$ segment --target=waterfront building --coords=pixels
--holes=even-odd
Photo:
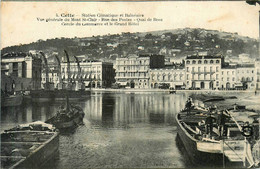
[[[219,80],[221,68],[223,61],[223,57],[219,56],[203,56],[195,55],[193,56],[187,56],[185,61],[186,81],[186,88],[189,89],[189,88],[194,89],[216,89],[219,84],[220,78]]]
[[[254,90],[256,87],[255,70],[255,65],[253,64],[238,64],[237,67],[236,71],[237,75],[237,82],[240,82],[243,86],[244,89],[249,89]]]
[[[150,81],[151,85],[151,88],[157,88],[165,84],[167,85],[165,86],[173,87],[176,89],[180,89],[185,88],[185,80],[186,82],[185,73],[186,75],[184,67],[183,69],[182,69],[171,67],[173,68],[155,69],[150,69],[149,74]]]
[[[48,81],[51,85],[52,83],[54,88],[58,88],[58,84],[61,83],[60,72],[60,70],[56,69],[52,70],[54,69],[52,69],[48,71],[48,76],[49,80]],[[44,88],[44,84],[46,83],[46,70],[43,70],[42,73],[42,88]]]
[[[258,89],[259,91],[260,87],[260,60],[256,60],[255,63],[255,75],[256,89]]]
[[[7,91],[11,90],[10,86],[15,86],[14,90],[18,91],[19,90],[36,90],[41,88],[41,75],[42,63],[41,59],[35,56],[26,54],[27,53],[7,53],[3,55],[2,54],[1,63],[1,72],[2,78],[1,82],[2,86],[6,86],[3,89]]]
[[[132,88],[150,88],[149,75],[149,69],[162,68],[164,67],[164,56],[162,55],[138,55],[140,56],[134,55],[129,55],[128,57],[124,58],[117,58],[116,61],[116,76],[115,78],[117,83],[121,85],[122,86],[128,86]]]
[[[226,65],[228,66],[223,66],[221,70],[220,79],[217,79],[219,84],[216,84],[216,88],[219,89],[224,90],[228,90],[238,88],[242,85],[241,84],[240,82],[237,82],[237,74],[236,65]]]
[[[70,65],[70,77],[68,77],[68,66],[67,62],[62,62],[61,65],[61,74],[63,82],[68,82],[68,79],[71,79],[71,81],[77,83],[82,80],[86,87],[100,88],[107,87],[111,87],[111,86],[114,81],[114,77],[115,75],[113,67],[113,64],[108,62],[94,61],[88,61],[84,60],[86,61],[81,61],[79,64],[81,70],[79,72],[78,64],[75,62],[71,62]]]

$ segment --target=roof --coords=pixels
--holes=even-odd
[[[254,68],[256,66],[253,64],[239,64],[238,63],[237,68]]]
[[[6,53],[1,56],[3,58],[19,58],[17,57],[21,58],[24,58],[28,55],[25,53],[21,52],[17,53],[14,52],[10,53]]]
[[[204,56],[198,55],[190,55],[192,56],[187,56],[186,59],[219,59],[223,57],[221,56],[214,56],[208,55]]]

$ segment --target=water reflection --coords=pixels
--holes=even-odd
[[[183,93],[172,95],[164,93],[128,93],[92,92],[90,99],[74,103],[81,105],[85,113],[84,121],[85,125],[79,127],[72,135],[61,135],[60,140],[60,159],[50,166],[55,166],[55,168],[101,168],[108,167],[112,168],[137,167],[158,167],[162,168],[169,167],[184,167],[181,155],[176,146],[175,137],[176,137],[175,116],[177,112],[184,107],[187,94]],[[22,106],[14,108],[6,108],[1,110],[1,130],[7,129],[18,124],[30,122],[38,120],[44,121],[53,116],[62,102],[38,103],[33,103],[29,102]]]
[[[97,92],[92,95],[90,100],[82,104],[83,108],[86,113],[86,118],[94,124],[97,125],[108,128],[125,127],[129,127],[130,124],[144,123],[161,124],[161,123],[168,124],[174,124],[175,114],[183,108],[187,97],[185,93],[174,95],[165,94],[161,93],[157,94],[151,93],[142,93],[138,94],[130,93],[101,93]]]

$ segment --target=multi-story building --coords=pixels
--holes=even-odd
[[[219,85],[217,84],[216,83],[216,88],[219,89],[226,90],[233,89],[240,86],[240,83],[237,83],[237,75],[236,66],[226,65],[228,66],[223,66],[221,70],[221,73],[219,81]]]
[[[243,86],[244,89],[249,89],[254,90],[256,87],[255,70],[255,65],[253,64],[238,64],[237,67],[236,71],[237,77],[237,82],[240,82]]]
[[[48,81],[51,85],[52,83],[54,88],[58,88],[58,84],[61,83],[60,70],[56,69],[54,70],[49,70],[48,73],[48,77],[49,79]],[[44,84],[46,84],[46,70],[43,70],[42,73],[42,88],[44,88]]]
[[[260,60],[256,60],[255,63],[255,75],[256,89],[259,90],[260,88]]]
[[[67,62],[62,62],[61,65],[61,74],[63,82],[67,82],[69,78],[73,82],[77,83],[81,80],[85,83],[85,87],[91,87],[98,88],[107,87],[111,87],[111,85],[114,81],[114,72],[113,65],[112,63],[96,61],[81,61],[79,64],[81,70],[79,74],[79,70],[78,65],[76,62],[71,62],[70,65],[70,72],[68,72],[68,65]],[[68,73],[70,74],[70,77],[68,77]]]
[[[41,59],[35,56],[29,55],[25,53],[8,53],[3,55],[2,54],[1,63],[1,74],[8,78],[8,77],[13,79],[13,83],[15,84],[16,88],[15,90],[26,90],[33,90],[40,89],[41,87],[41,75],[42,63]],[[4,82],[2,83],[6,83],[1,85],[6,86],[13,85]]]
[[[128,86],[132,88],[150,88],[149,75],[149,69],[152,68],[163,68],[164,66],[164,56],[160,55],[139,55],[141,56],[133,55],[128,56],[130,57],[124,58],[117,58],[116,61],[116,82],[123,86]]]
[[[200,56],[196,55],[198,56],[187,56],[186,59],[185,63],[186,77],[186,88],[191,88],[196,89],[194,88],[207,89],[214,89],[218,87],[220,79],[220,75],[221,67],[223,61],[223,57],[219,56]]]
[[[173,87],[176,89],[180,89],[185,87],[186,80],[185,75],[185,69],[167,68],[163,69],[150,69],[149,74],[151,86],[151,88],[157,88],[161,85],[163,84],[167,84],[168,86]]]

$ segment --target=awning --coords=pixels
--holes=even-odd
[[[83,79],[85,79],[87,75],[88,74],[84,74],[83,77]]]
[[[73,73],[71,76],[71,79],[73,79],[74,75]]]
[[[77,79],[77,76],[79,75],[75,74],[74,79]]]
[[[91,78],[94,79],[95,79],[95,75],[92,75]]]
[[[241,83],[235,83],[235,87],[243,87],[243,84]]]
[[[127,84],[127,82],[116,82],[118,83],[122,86],[126,86]]]
[[[89,81],[86,81],[84,82],[85,86],[89,86],[90,81],[89,83]]]
[[[88,74],[87,77],[88,80],[90,78],[90,74]]]
[[[185,84],[182,82],[174,82],[174,85],[181,86]]]

